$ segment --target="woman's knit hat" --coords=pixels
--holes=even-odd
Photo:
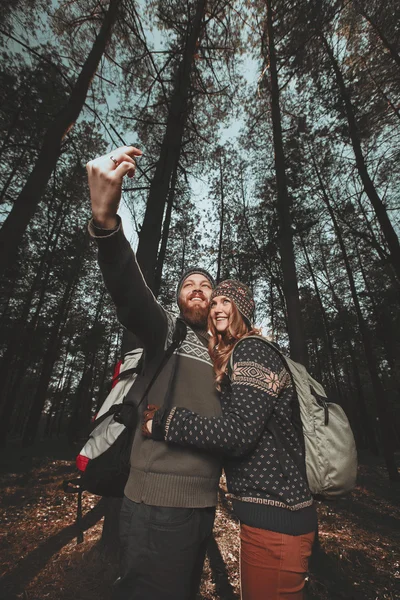
[[[228,279],[218,284],[213,291],[211,296],[211,300],[216,297],[221,296],[225,296],[234,302],[242,316],[247,320],[250,325],[253,323],[255,304],[251,291],[246,285],[236,280]]]

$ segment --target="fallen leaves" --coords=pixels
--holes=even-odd
[[[76,515],[76,496],[65,494],[62,488],[63,479],[75,476],[76,472],[71,461],[40,458],[31,461],[27,472],[21,468],[2,473],[0,480],[2,495],[0,518],[3,525],[3,534],[0,541],[0,568],[3,575],[1,598],[33,600],[108,600],[111,595],[111,587],[117,572],[116,561],[102,555],[99,544],[102,528],[101,518],[84,533],[84,543],[77,545],[74,526]],[[359,484],[352,496],[328,504],[318,503],[321,545],[325,553],[323,561],[309,577],[309,599],[321,600],[352,599],[373,600],[396,600],[396,586],[400,578],[400,534],[398,525],[400,514],[399,490],[390,486],[383,469],[374,463],[361,465],[359,471]],[[210,559],[206,561],[201,590],[201,599],[208,600],[239,598],[239,524],[232,516],[230,504],[225,498],[226,484],[222,477],[220,499],[216,514],[215,537],[222,560],[222,568],[210,568]],[[99,498],[86,493],[83,496],[83,513],[95,510]]]

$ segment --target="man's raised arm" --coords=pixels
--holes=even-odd
[[[98,247],[98,257],[105,284],[116,306],[119,321],[128,329],[140,338],[145,348],[149,350],[164,342],[167,327],[165,313],[146,284],[133,252],[123,233],[121,221],[117,213],[121,197],[123,176],[134,177],[136,164],[134,158],[143,154],[140,150],[132,146],[124,146],[108,154],[95,159],[87,164],[88,177],[93,218],[89,224],[89,234],[96,239]]]

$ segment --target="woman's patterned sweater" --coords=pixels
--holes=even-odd
[[[221,400],[223,416],[210,418],[203,417],[183,408],[175,407],[169,412],[165,427],[165,438],[167,442],[221,452],[227,456],[224,464],[229,494],[233,501],[236,514],[246,525],[297,535],[315,530],[316,516],[311,495],[304,474],[304,451],[292,421],[294,391],[290,375],[277,351],[260,339],[252,337],[240,341],[235,349],[231,381],[222,387]]]

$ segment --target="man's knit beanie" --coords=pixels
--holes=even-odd
[[[236,280],[228,279],[218,284],[213,291],[210,300],[219,296],[225,296],[234,302],[242,316],[245,318],[250,325],[253,323],[255,304],[252,294],[248,286]]]
[[[205,269],[193,267],[186,270],[182,275],[179,281],[177,289],[177,300],[179,300],[180,293],[184,282],[190,275],[196,274],[200,274],[207,278],[210,283],[212,288],[216,287],[215,286],[215,281],[213,277]]]

